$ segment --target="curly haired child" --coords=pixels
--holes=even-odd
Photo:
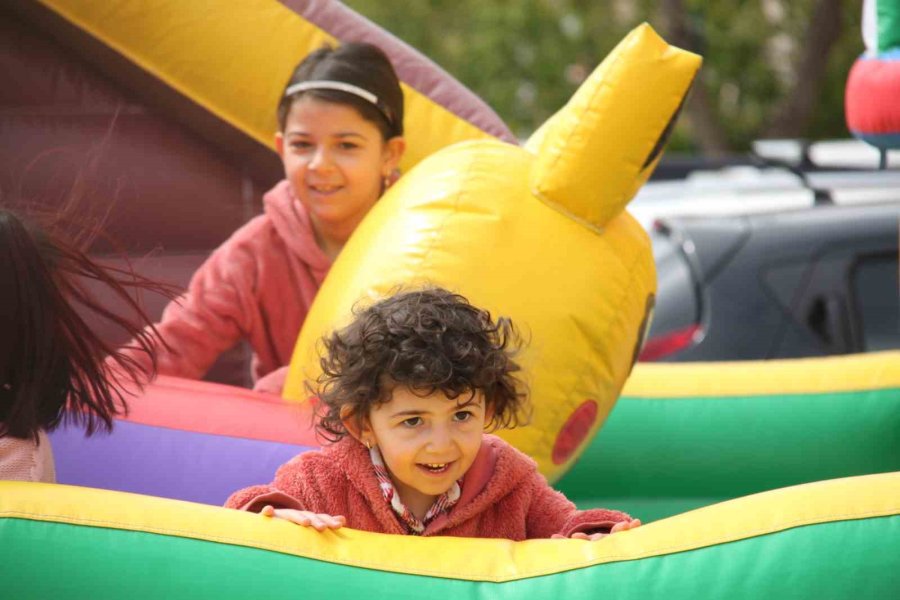
[[[485,430],[518,426],[527,412],[527,394],[515,374],[520,370],[513,357],[519,339],[511,322],[503,317],[495,323],[488,312],[471,305],[464,297],[439,288],[403,292],[356,311],[354,322],[324,339],[323,375],[319,378],[320,430],[332,443],[320,451],[303,453],[280,467],[272,484],[244,489],[232,495],[225,506],[258,512],[320,530],[346,526],[381,533],[524,539],[558,537],[594,539],[641,524],[622,512],[599,509],[580,511],[560,493],[550,487],[531,459]]]

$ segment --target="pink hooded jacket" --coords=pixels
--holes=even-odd
[[[537,469],[535,462],[499,438],[486,434],[476,460],[463,479],[460,499],[447,513],[439,516],[428,524],[423,535],[493,538],[520,540],[551,537],[554,533],[569,536],[575,532],[607,532],[617,522],[631,520],[626,513],[602,509],[580,511],[560,493],[552,489]],[[380,533],[407,534],[406,530],[383,496],[367,450],[362,444],[349,436],[323,450],[303,453],[279,468],[272,485],[248,487],[233,494],[226,502],[227,507],[258,512],[266,505],[282,508],[290,508],[347,517],[347,527]]]
[[[245,337],[254,350],[253,373],[255,380],[272,373],[274,377],[262,387],[257,380],[257,389],[280,392],[285,370],[273,372],[289,364],[297,337],[313,300],[332,262],[317,245],[307,212],[291,193],[288,181],[283,180],[264,196],[264,213],[251,220],[214,251],[193,276],[186,294],[166,307],[156,329],[172,350],[158,346],[158,373],[197,379],[204,375],[219,355]],[[147,362],[146,354],[134,351],[130,353],[138,361]]]

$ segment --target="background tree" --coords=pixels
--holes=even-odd
[[[344,0],[347,4],[426,54],[485,99],[521,137],[526,137],[569,98],[574,90],[629,29],[648,20],[669,42],[704,55],[704,68],[671,144],[672,149],[713,155],[745,150],[758,137],[799,137],[821,139],[848,136],[843,117],[843,89],[850,66],[862,50],[859,2],[848,0],[489,0]]]

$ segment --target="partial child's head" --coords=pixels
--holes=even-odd
[[[65,418],[85,425],[88,435],[98,428],[110,429],[114,415],[125,409],[120,377],[138,384],[146,375],[136,361],[122,355],[98,337],[75,308],[80,307],[116,323],[152,357],[152,340],[142,327],[152,323],[125,288],[129,286],[155,290],[170,295],[170,290],[137,276],[132,276],[98,265],[73,244],[50,232],[28,224],[13,212],[0,208],[0,362],[0,436],[38,439],[39,430],[52,430]],[[108,286],[116,296],[128,304],[137,316],[138,323],[111,313],[83,289],[83,280],[94,280]],[[116,374],[111,373],[104,361],[108,355],[119,368]]]
[[[327,47],[314,51],[301,62],[288,82],[278,108],[279,131],[275,141],[294,195],[308,211],[320,245],[340,248],[394,178],[405,147],[403,132],[403,96],[396,73],[384,53],[375,46],[359,43],[350,43],[334,48]]]
[[[325,355],[321,360],[322,373],[317,391],[323,414],[319,427],[331,439],[339,439],[348,433],[345,423],[351,419],[361,424],[374,408],[391,400],[394,391],[401,388],[422,396],[441,394],[462,406],[474,400],[482,400],[491,429],[518,426],[527,416],[527,396],[524,384],[515,376],[521,369],[514,359],[519,343],[519,336],[510,320],[501,317],[494,323],[489,312],[473,306],[463,296],[438,288],[401,292],[366,307],[356,308],[353,323],[323,339]]]
[[[365,43],[347,43],[335,48],[326,46],[310,53],[299,63],[285,87],[285,92],[279,102],[277,116],[280,131],[285,132],[288,115],[293,104],[303,98],[312,98],[328,103],[345,105],[354,108],[360,116],[374,124],[381,132],[383,141],[403,136],[404,102],[399,80],[388,57],[378,47]]]

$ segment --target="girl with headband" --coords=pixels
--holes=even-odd
[[[276,109],[279,128],[274,141],[284,166],[285,178],[264,196],[264,213],[250,221],[214,252],[193,276],[186,294],[166,308],[157,329],[169,348],[158,348],[158,373],[200,379],[220,354],[245,337],[253,349],[253,376],[256,390],[280,393],[297,336],[315,295],[335,258],[359,223],[395,178],[405,147],[403,136],[404,100],[397,75],[385,54],[377,47],[362,43],[349,43],[336,48],[324,47],[309,54],[296,68]]]

